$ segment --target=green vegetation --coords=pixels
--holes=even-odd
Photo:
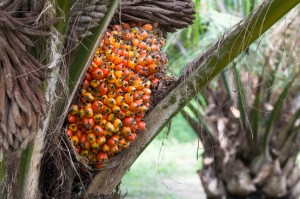
[[[184,119],[182,115],[178,115],[173,120],[169,135],[166,137],[167,130],[165,129],[161,132],[136,161],[129,171],[124,177],[121,184],[121,189],[123,193],[127,193],[126,199],[151,199],[155,198],[174,199],[179,199],[192,194],[188,191],[192,191],[194,195],[204,194],[204,193],[200,185],[200,179],[196,172],[201,166],[201,154],[203,151],[201,144],[198,149],[198,143],[197,138],[192,129]],[[197,153],[199,157],[197,158]]]

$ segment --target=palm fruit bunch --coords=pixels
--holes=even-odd
[[[127,147],[136,139],[137,134],[142,132],[145,128],[144,116],[150,105],[151,93],[151,89],[157,87],[159,80],[156,76],[159,74],[164,73],[167,60],[161,50],[164,45],[164,41],[156,24],[121,23],[123,24],[110,26],[99,46],[89,67],[79,92],[78,101],[71,106],[66,119],[67,124],[66,133],[77,152],[90,165],[96,168],[100,168],[104,166],[106,162]]]

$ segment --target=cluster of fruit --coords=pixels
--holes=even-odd
[[[130,23],[132,24],[122,23],[122,25],[113,25],[105,34],[103,39],[94,56],[94,58],[87,72],[79,94],[78,102],[71,106],[67,119],[67,126],[66,133],[75,148],[80,155],[86,159],[88,163],[96,168],[101,168],[110,158],[115,156],[119,152],[129,147],[130,143],[136,139],[137,133],[142,132],[145,128],[144,116],[149,107],[151,91],[151,88],[156,87],[159,81],[154,75],[162,70],[167,61],[163,58],[160,50],[164,44],[164,39],[160,36],[156,25]]]

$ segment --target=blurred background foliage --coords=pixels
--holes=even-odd
[[[225,70],[216,80],[209,84],[208,88],[198,94],[183,111],[175,117],[169,127],[164,129],[137,160],[123,179],[121,186],[123,193],[129,192],[126,198],[191,198],[206,198],[205,193],[200,184],[200,179],[196,172],[202,167],[203,163],[204,148],[193,127],[188,121],[186,116],[201,123],[202,128],[206,129],[206,118],[207,108],[213,103],[218,102],[218,98],[223,94],[228,97],[223,104],[236,105],[235,113],[231,110],[232,114],[238,114],[242,121],[245,116],[244,128],[250,128],[248,134],[257,139],[260,135],[252,135],[256,128],[262,128],[265,132],[271,122],[279,121],[283,122],[279,112],[276,117],[265,122],[262,121],[262,117],[270,117],[272,111],[278,106],[278,110],[294,107],[290,114],[296,118],[292,125],[299,126],[299,115],[295,114],[299,109],[299,82],[296,78],[299,73],[299,59],[295,60],[297,52],[299,52],[299,38],[287,31],[282,31],[284,26],[288,27],[289,24],[282,23],[271,30],[263,37],[250,46],[248,50],[236,59],[229,69]],[[259,4],[260,0],[194,0],[197,13],[194,24],[187,28],[168,35],[168,39],[164,50],[168,55],[169,60],[168,71],[178,77],[186,65],[209,46],[220,38],[225,31],[230,29],[247,15]],[[289,87],[291,99],[285,101],[281,99],[292,78],[295,78],[293,85]],[[258,88],[263,83],[263,97],[260,97]],[[217,110],[223,115],[221,104],[217,105]],[[262,115],[263,110],[270,112]],[[222,86],[222,93],[218,92]],[[261,101],[257,107],[257,100]],[[246,103],[248,96],[250,100]],[[243,104],[242,107],[236,104]],[[295,106],[290,105],[295,102]],[[277,104],[282,101],[281,105]]]

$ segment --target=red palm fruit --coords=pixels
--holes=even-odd
[[[76,123],[78,127],[79,128],[83,127],[83,124],[81,120],[78,120]]]
[[[136,61],[132,60],[128,60],[127,65],[128,68],[134,71],[137,64]],[[127,80],[126,78],[125,80]]]
[[[123,79],[123,84],[122,88],[123,92],[127,92],[129,85],[128,81],[124,80]]]
[[[96,149],[98,149],[100,145],[96,142],[94,142],[91,144],[91,148]]]
[[[135,72],[141,74],[142,74],[143,66],[141,65],[137,65],[135,68]]]
[[[102,161],[107,161],[108,159],[108,157],[106,153],[104,152],[98,152],[96,157],[97,161],[104,162]]]
[[[139,43],[139,40],[134,38],[135,39],[130,40],[132,41],[132,45],[133,47],[137,47]]]
[[[116,129],[120,129],[121,128],[123,124],[121,120],[118,118],[116,118],[113,122],[113,124]]]
[[[76,132],[78,129],[77,124],[73,123],[68,125],[68,129],[72,131],[72,132]]]
[[[110,107],[110,108],[114,108],[112,107],[116,106],[116,100],[113,98],[108,98],[106,105]]]
[[[108,121],[113,122],[116,118],[117,116],[113,113],[112,113],[108,115],[107,118]]]
[[[150,55],[148,55],[146,59],[148,65],[152,64],[154,60],[152,56]]]
[[[91,133],[90,133],[88,134],[87,135],[87,141],[92,144],[93,143],[97,140],[96,139],[95,134]]]
[[[81,119],[84,117],[85,111],[83,108],[79,110],[78,114],[78,118]]]
[[[129,104],[133,102],[133,94],[131,93],[125,93],[124,98],[125,103]]]
[[[93,128],[93,133],[97,136],[103,136],[104,135],[104,131],[102,127],[99,125],[95,125]]]
[[[107,105],[106,107],[105,105],[103,114],[106,115],[110,114],[112,112],[111,107],[110,109]]]
[[[118,114],[117,112],[117,117],[121,119],[123,119],[125,116],[125,112],[121,110]]]
[[[85,93],[84,98],[85,102],[89,102],[87,103],[92,102],[96,99],[95,98],[92,94],[93,93],[87,93],[89,92]]]
[[[100,125],[103,129],[104,128],[107,122],[107,120],[106,119],[102,119],[100,123]]]
[[[116,87],[115,84],[108,84],[108,90],[111,92],[115,91]]]
[[[121,137],[119,140],[118,145],[120,146],[124,145],[126,141],[124,137]]]
[[[125,103],[122,103],[121,105],[121,109],[125,112],[129,110],[129,105]]]
[[[73,132],[69,129],[67,129],[66,132],[67,137],[70,138],[73,136]]]
[[[86,149],[89,150],[91,146],[91,144],[90,143],[86,141],[87,142],[85,142],[81,144],[80,145],[82,149]]]
[[[106,144],[111,147],[112,147],[116,144],[115,141],[116,140],[114,140],[111,138],[107,140]]]
[[[151,95],[151,89],[147,88],[144,88],[143,90],[146,95]]]
[[[108,91],[108,88],[106,83],[101,83],[99,87],[99,91],[101,95],[102,96],[106,95]]]
[[[108,97],[107,95],[102,95],[100,99],[104,105],[105,104],[106,104]]]
[[[87,129],[83,126],[82,128],[81,126],[81,131],[84,133],[88,132],[87,131]]]
[[[139,99],[140,97],[139,96],[139,92],[137,91],[133,93],[133,99]]]
[[[91,108],[86,108],[85,111],[85,117],[89,118],[93,117],[94,113],[93,109]]]
[[[90,81],[90,86],[94,88],[98,87],[100,85],[100,81],[95,79],[94,79]]]
[[[107,78],[107,82],[110,83],[114,83],[116,79],[116,76],[114,74],[110,73],[111,74],[108,74]]]
[[[121,133],[125,136],[127,136],[131,134],[131,130],[130,127],[123,126],[125,127],[122,127]]]
[[[119,55],[116,55],[113,61],[113,63],[116,64],[114,65],[121,64],[124,59],[124,57]]]
[[[125,137],[125,139],[131,142],[133,142],[136,138],[136,134],[135,133],[131,133],[131,134]]]
[[[104,144],[106,141],[106,137],[104,136],[98,136],[96,139],[96,141],[100,146]]]
[[[88,68],[87,72],[90,73],[92,73],[95,68],[95,66],[94,68],[91,64]]]
[[[137,122],[137,129],[141,131],[144,131],[146,126],[145,122],[141,121]]]
[[[80,137],[79,142],[81,144],[82,144],[86,142],[87,142],[87,138],[86,134],[84,134]]]
[[[72,135],[71,141],[74,146],[77,146],[79,144],[79,140],[78,136],[74,135],[73,137]]]
[[[77,148],[76,146],[76,151],[79,155],[80,154],[82,149],[81,148],[79,145]]]
[[[116,99],[116,104],[117,106],[121,106],[122,105],[124,101],[124,97],[122,96],[118,96]]]
[[[100,80],[104,78],[104,74],[102,70],[99,68],[95,68],[91,74],[92,78],[96,80]]]
[[[82,150],[80,153],[81,156],[86,157],[89,155],[89,150],[85,149],[86,150]]]
[[[133,116],[135,114],[131,111],[129,110],[125,112],[125,116],[129,117],[127,116]]]
[[[114,75],[115,75],[117,79],[121,79],[123,77],[122,74],[123,76],[123,71],[121,70],[115,70]]]
[[[89,88],[90,84],[91,83],[87,80],[84,80],[82,88],[85,89]]]
[[[91,81],[92,79],[92,77],[90,73],[88,72],[87,71],[85,78],[85,80]]]
[[[121,108],[120,107],[116,105],[116,107],[115,105],[112,109],[112,112],[116,114],[120,112],[121,110]]]
[[[130,125],[131,133],[136,133],[137,125],[135,122],[133,125],[132,123],[131,127]]]
[[[123,63],[121,63],[116,65],[115,66],[115,70],[118,71],[122,71],[125,67]],[[118,77],[117,76],[117,78],[118,78]]]
[[[107,77],[109,73],[109,69],[105,66],[101,67],[101,69],[103,73],[103,77],[106,78]]]
[[[127,92],[133,94],[136,90],[137,89],[133,86],[129,86],[127,91],[129,91]]]
[[[79,137],[79,140],[83,134],[83,132],[82,131],[78,129],[75,134],[76,135]]]
[[[140,113],[144,114],[148,109],[149,108],[145,105],[143,105],[140,107],[139,108]]]
[[[139,106],[136,102],[132,102],[129,106],[129,110],[135,112],[137,111]]]
[[[69,111],[71,115],[76,115],[78,113],[79,109],[77,105],[73,105],[71,106]]]
[[[91,106],[91,107],[94,112],[99,111],[100,111],[100,110],[103,105],[103,103],[99,100],[95,101],[94,101]]]
[[[82,120],[83,124],[83,127],[88,130],[92,129],[95,124],[94,120],[91,118],[84,117]]]
[[[113,145],[115,146],[110,147],[109,153],[112,154],[118,153],[119,150],[117,145]]]
[[[94,121],[99,123],[99,121],[100,123],[103,117],[102,114],[96,114],[95,116],[94,114],[94,118],[93,116]]]
[[[122,62],[122,64],[125,66],[123,67],[127,67],[128,63],[128,60],[126,59],[125,58]],[[127,57],[128,57],[128,56],[127,55]]]
[[[142,99],[143,103],[148,103],[150,99],[150,95],[144,94],[141,99]]]
[[[122,76],[123,80],[124,80],[128,81],[130,78],[130,70],[126,68],[122,70]]]
[[[124,144],[123,143],[122,148],[126,149],[127,148],[130,146],[130,142],[126,140]]]
[[[131,26],[127,23],[122,22],[121,24],[122,28],[127,29],[131,28],[129,27]]]
[[[105,66],[110,70],[114,69],[115,68],[115,64],[112,62],[106,62]]]
[[[157,88],[159,82],[158,78],[153,78],[151,84],[153,87],[153,88]]]
[[[121,88],[123,85],[123,80],[121,79],[116,79],[115,84],[115,85],[117,88]]]
[[[76,116],[69,114],[68,113],[67,120],[69,123],[76,123],[77,119]]]
[[[95,56],[93,60],[93,61],[97,66],[101,66],[103,63],[103,61],[101,57],[97,56]]]
[[[115,90],[116,96],[117,97],[118,96],[122,96],[124,93],[122,89],[120,88],[119,88]]]
[[[91,108],[91,103],[83,103],[81,108],[83,108],[85,112],[85,109],[89,108]]]
[[[116,93],[112,91],[113,92],[109,91],[111,92],[107,92],[109,93],[107,94],[108,98],[116,98],[117,96],[117,94]]]
[[[101,162],[97,162],[93,165],[94,169],[100,169],[104,168],[104,164]]]
[[[102,148],[100,149],[105,153],[109,152],[110,148],[107,144],[103,144]]]
[[[105,130],[109,132],[114,132],[115,128],[113,124],[111,122],[107,122],[105,126]]]

